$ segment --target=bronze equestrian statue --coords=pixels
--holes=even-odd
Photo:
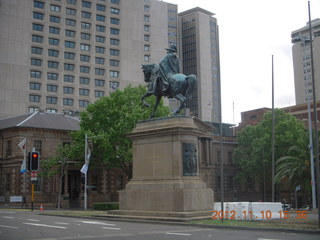
[[[192,92],[196,85],[197,79],[195,75],[193,74],[187,76],[178,72],[180,72],[179,60],[176,54],[177,53],[177,49],[175,45],[171,45],[167,50],[167,54],[163,60],[159,64],[143,64],[142,68],[144,75],[144,81],[148,83],[148,91],[140,98],[144,106],[151,107],[144,99],[154,94],[156,97],[156,103],[152,112],[149,118],[153,118],[156,110],[161,99],[164,96],[171,98],[175,98],[180,101],[180,105],[179,109],[175,111],[175,115],[179,113],[185,106],[185,103],[187,100],[192,98]]]

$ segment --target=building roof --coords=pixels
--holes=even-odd
[[[45,129],[68,130],[80,130],[80,120],[70,116],[63,113],[58,113],[38,112],[30,113],[14,117],[3,119],[0,120],[0,129],[4,129],[16,127],[38,128]]]
[[[199,11],[209,15],[211,16],[215,15],[215,14],[211,12],[206,10],[199,7],[195,7],[195,8],[190,9],[183,12],[181,12],[180,11],[179,16],[184,15],[185,15]]]

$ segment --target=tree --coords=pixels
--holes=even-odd
[[[74,158],[83,159],[84,147],[84,135],[87,134],[93,141],[92,161],[90,162],[93,166],[103,164],[108,167],[117,167],[122,169],[131,178],[132,148],[132,141],[125,136],[132,131],[138,121],[147,119],[150,114],[150,109],[142,107],[140,98],[146,91],[145,87],[136,87],[128,86],[122,91],[118,90],[114,92],[107,97],[103,97],[87,107],[87,111],[81,113],[80,130],[72,134],[74,140],[71,148],[73,152],[72,154]],[[166,116],[170,113],[169,108],[163,105],[163,100],[159,106],[157,113],[157,117]],[[151,105],[155,103],[155,97],[149,99]]]
[[[272,160],[272,112],[267,112],[260,123],[255,126],[247,126],[237,134],[237,138],[238,146],[235,153],[235,161],[241,169],[237,177],[242,181],[246,181],[248,177],[257,182],[262,183],[264,176],[265,176],[267,182],[271,182]],[[305,137],[306,130],[301,121],[289,114],[285,113],[281,110],[275,108],[275,160],[288,155],[290,147],[297,145],[299,141]]]
[[[61,200],[63,179],[65,175],[65,169],[67,162],[69,156],[70,159],[70,152],[67,145],[63,146],[59,145],[57,150],[57,154],[55,156],[42,161],[41,164],[41,171],[39,175],[42,176],[54,176],[58,174],[60,174],[59,179],[59,190],[57,202],[57,208],[60,209],[61,205]]]
[[[311,190],[311,183],[310,185],[311,177],[310,162],[309,139],[306,131],[305,137],[297,141],[296,145],[290,147],[287,156],[282,157],[277,160],[275,180],[276,183],[280,183],[282,181],[287,181],[289,185],[292,189],[300,185],[308,193],[304,195],[309,197]]]

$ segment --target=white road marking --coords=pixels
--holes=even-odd
[[[55,228],[62,229],[66,229],[67,227],[58,226],[52,225],[41,224],[31,223],[22,223],[24,224],[36,226],[43,227]]]
[[[165,234],[170,235],[176,235],[185,236],[189,236],[192,234],[182,233],[169,232]]]
[[[6,216],[2,216],[2,218],[10,219],[14,219],[14,217]]]
[[[121,230],[121,228],[117,228],[107,227],[102,227],[103,229],[112,230]]]
[[[280,240],[278,239],[269,239],[261,238],[257,238],[257,240]]]
[[[89,224],[103,225],[110,226],[117,226],[114,224],[110,224],[102,222],[92,221],[77,221],[79,222]]]
[[[67,225],[71,223],[61,222],[53,222],[56,224]]]
[[[34,219],[27,219],[28,221],[32,221],[36,222],[40,220]]]
[[[18,227],[12,226],[0,225],[0,227],[6,228],[19,229]]]

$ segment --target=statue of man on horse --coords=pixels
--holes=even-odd
[[[161,99],[161,97],[166,96],[170,98],[177,98],[180,102],[180,107],[174,114],[178,113],[185,107],[185,103],[187,99],[191,99],[192,95],[192,91],[195,87],[196,83],[196,76],[193,74],[187,76],[180,73],[180,68],[179,59],[177,55],[177,49],[175,45],[170,45],[169,48],[166,48],[167,54],[163,60],[159,64],[143,64],[142,68],[144,75],[145,80],[148,84],[148,91],[140,98],[145,106],[149,106],[144,99],[154,94],[157,98],[156,103],[152,112],[150,118],[154,117],[154,114]]]

